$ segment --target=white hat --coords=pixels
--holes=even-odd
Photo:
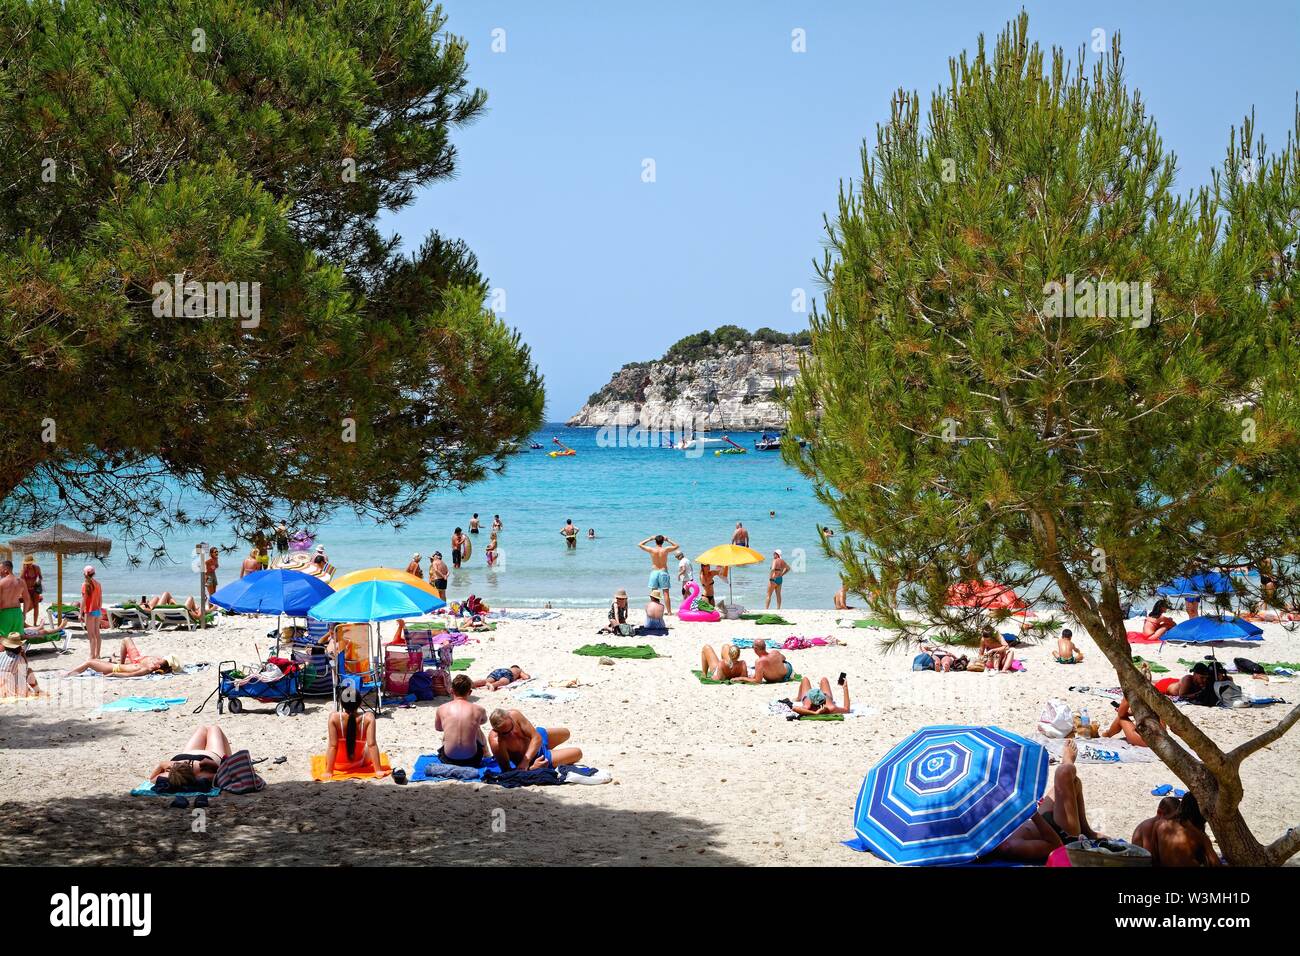
[[[88,565],[83,568],[83,575],[95,575],[95,569],[92,565]]]
[[[417,552],[413,554],[412,559],[415,560],[420,560],[421,556],[421,554]]]
[[[775,548],[773,552],[774,556],[780,557],[781,555],[781,549],[776,549]]]
[[[315,549],[316,553],[321,554],[325,552],[324,546],[318,544]]]

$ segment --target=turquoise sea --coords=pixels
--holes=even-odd
[[[712,444],[701,456],[662,447],[601,447],[601,430],[548,425],[533,436],[544,448],[514,455],[504,471],[462,492],[450,491],[431,497],[421,513],[398,531],[343,514],[312,530],[340,572],[377,565],[404,568],[412,554],[441,550],[450,565],[450,536],[457,525],[468,530],[470,516],[478,511],[483,531],[475,538],[471,559],[448,580],[450,598],[476,594],[495,607],[604,607],[617,587],[626,587],[636,603],[646,592],[650,558],[635,546],[645,537],[661,532],[680,544],[691,559],[711,546],[729,542],[737,520],[745,522],[753,547],[768,557],[778,547],[795,570],[784,579],[784,605],[793,608],[829,608],[839,583],[836,566],[819,550],[817,524],[828,524],[827,512],[814,496],[809,483],[783,462],[779,452],[754,452],[755,433],[730,433],[748,454],[714,456]],[[234,578],[249,546],[220,524],[207,530],[187,529],[168,542],[169,559],[130,568],[123,545],[117,545],[99,572],[108,596],[117,599],[171,591],[178,596],[196,594],[197,578],[189,568],[194,545],[198,540],[239,549],[221,557],[219,584]],[[767,564],[735,570],[735,599],[752,608],[763,604]],[[488,570],[484,553],[494,513],[503,519],[500,566]],[[570,516],[582,532],[576,550],[567,550],[559,531]],[[574,457],[549,458],[553,435],[577,451]],[[79,579],[79,559],[65,565],[65,594]],[[41,555],[51,599],[53,595],[53,558]],[[192,494],[185,504],[193,514],[202,513],[204,502]],[[586,538],[588,528],[596,529],[595,541]]]

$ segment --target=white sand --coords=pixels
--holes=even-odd
[[[297,863],[826,864],[858,866],[880,862],[838,844],[852,835],[852,807],[865,771],[905,734],[928,723],[989,723],[1029,735],[1045,698],[1057,695],[1104,721],[1113,713],[1105,700],[1067,692],[1070,684],[1115,685],[1114,674],[1086,637],[1078,639],[1089,658],[1082,666],[1056,665],[1047,646],[1026,649],[1027,672],[1011,675],[912,673],[912,651],[882,654],[877,631],[835,629],[836,611],[785,611],[795,627],[757,626],[750,622],[674,624],[671,636],[650,642],[667,658],[602,665],[570,651],[586,642],[642,643],[596,636],[603,611],[565,611],[548,622],[510,621],[455,653],[475,658],[471,676],[517,662],[537,677],[534,687],[576,678],[582,685],[574,702],[518,701],[510,691],[478,694],[485,707],[514,704],[541,726],[568,726],[589,764],[611,771],[615,784],[506,790],[481,784],[314,783],[309,775],[308,755],[322,751],[328,702],[311,703],[305,715],[282,719],[267,710],[220,718],[235,747],[288,762],[257,765],[269,787],[258,795],[217,797],[206,815],[206,830],[165,801],[126,796],[158,761],[180,751],[197,723],[217,721],[214,700],[199,717],[190,712],[215,688],[215,672],[150,681],[87,680],[53,701],[0,707],[0,863]],[[837,722],[789,722],[766,714],[768,702],[793,693],[795,687],[703,686],[692,676],[702,644],[739,636],[781,640],[791,634],[838,637],[848,645],[787,653],[799,673],[832,679],[846,670],[861,718]],[[1246,762],[1244,811],[1260,839],[1270,840],[1300,821],[1300,733],[1293,733]],[[1159,783],[1179,783],[1161,763],[1082,767],[1089,818],[1096,829],[1126,838],[1157,801],[1148,792]],[[150,632],[136,640],[144,653],[178,654],[184,662],[254,659],[254,640],[265,655],[274,618],[238,618],[205,632]],[[433,704],[422,704],[379,721],[380,747],[408,772],[419,754],[437,750]],[[1194,717],[1218,741],[1229,746],[1261,731],[1285,714],[1286,707],[1240,711],[1196,707]],[[189,704],[163,713],[95,714],[99,701],[132,696],[188,696]],[[1258,660],[1300,660],[1300,636],[1266,624],[1266,642],[1250,652],[1219,651],[1221,659],[1244,654]],[[84,658],[86,644],[78,631],[68,657],[39,652],[31,657],[43,681]],[[1300,682],[1268,685],[1242,680],[1256,696],[1300,697]],[[1160,659],[1180,673],[1176,660],[1196,652],[1168,646]],[[120,631],[107,633],[104,653],[115,652]]]

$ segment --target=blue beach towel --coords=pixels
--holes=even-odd
[[[156,791],[148,780],[144,780],[136,787],[130,791],[132,796],[163,798],[171,800],[178,796],[189,798],[200,796],[215,797],[222,792],[214,786],[210,789],[199,791]]]
[[[468,780],[472,779],[481,780],[488,771],[496,772],[500,770],[495,757],[486,757],[479,768],[463,768],[452,765],[444,765],[436,754],[426,754],[417,758],[412,772],[409,778],[409,782],[445,782],[460,779]],[[437,774],[430,775],[429,768],[448,766],[454,767],[455,771],[465,771],[465,776],[445,776]]]
[[[99,712],[148,712],[167,711],[170,707],[184,705],[187,701],[187,697],[171,698],[131,696],[123,698],[100,705]]]

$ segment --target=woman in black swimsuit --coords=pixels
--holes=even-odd
[[[217,724],[200,726],[185,746],[185,751],[159,763],[149,775],[150,783],[157,782],[158,778],[166,776],[169,789],[175,791],[190,791],[210,788],[221,762],[231,754],[230,744],[225,734]]]

